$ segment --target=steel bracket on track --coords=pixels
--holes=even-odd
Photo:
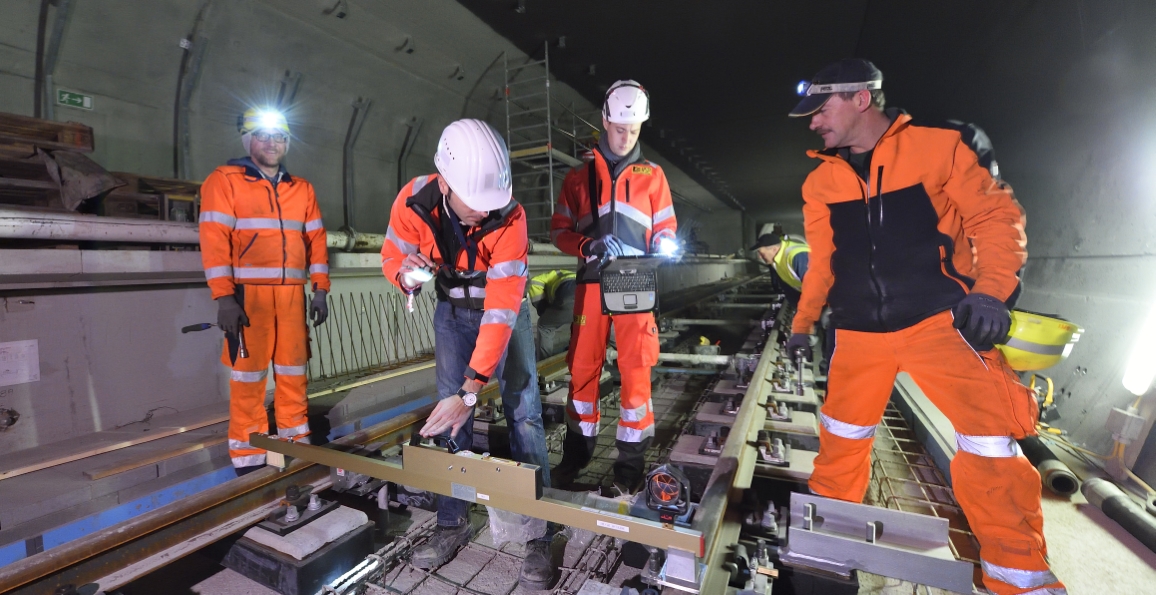
[[[693,560],[704,555],[703,534],[698,531],[543,496],[541,471],[537,466],[469,453],[450,453],[444,449],[425,446],[404,445],[401,464],[322,447],[291,442],[263,434],[254,433],[249,437],[252,446],[294,458],[358,473],[414,488],[491,506],[504,510],[666,550],[667,556],[681,562],[678,566],[697,567],[685,563],[688,557]],[[695,581],[697,573],[691,572],[688,578]],[[675,575],[686,575],[676,569]]]
[[[957,592],[968,593],[972,592],[973,564],[955,559],[949,544],[949,523],[947,519],[835,500],[813,495],[792,493],[787,544],[780,556],[782,562],[791,566],[811,568],[848,576],[854,569]]]

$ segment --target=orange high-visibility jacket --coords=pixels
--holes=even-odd
[[[210,174],[201,187],[202,200],[199,230],[203,264],[213,299],[234,294],[236,284],[272,285],[304,285],[310,280],[314,288],[328,291],[330,287],[325,230],[312,185],[302,178],[290,176],[283,167],[275,182],[265,179],[249,158],[230,161]]]
[[[457,307],[484,310],[477,340],[465,377],[488,382],[507,347],[523,298],[528,272],[528,237],[525,210],[514,200],[505,208],[492,212],[476,226],[462,231],[467,241],[477,247],[472,269],[468,250],[449,238],[456,237],[437,183],[438,174],[416,177],[402,189],[393,205],[386,237],[382,247],[383,275],[402,290],[399,270],[406,256],[420,251],[439,265],[435,284],[439,299],[448,301]]]
[[[625,244],[630,255],[648,254],[659,237],[676,238],[677,224],[669,184],[660,166],[639,156],[625,164],[619,164],[620,172],[615,178],[598,148],[592,152],[592,159],[585,164],[568,172],[551,223],[551,239],[562,252],[582,258],[582,249],[585,244],[601,236],[614,233]],[[579,282],[592,282],[598,279],[597,270],[585,271],[584,261],[580,261],[578,276]],[[591,191],[592,179],[598,205],[598,227],[594,226]]]
[[[825,303],[830,305],[835,328],[871,332],[889,332],[907,328],[956,305],[968,292],[980,292],[1005,301],[1013,301],[1019,290],[1018,273],[1026,260],[1025,216],[1009,187],[996,181],[980,161],[981,147],[972,145],[976,128],[954,125],[931,126],[914,123],[908,114],[888,109],[894,121],[872,151],[866,182],[846,160],[845,150],[809,151],[808,155],[822,161],[803,184],[805,236],[811,248],[809,266],[792,330],[798,333],[811,333]]]

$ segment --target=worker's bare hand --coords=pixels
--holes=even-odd
[[[465,405],[461,397],[455,394],[439,401],[428,418],[426,424],[419,430],[419,434],[424,437],[428,437],[440,435],[450,429],[450,438],[456,437],[461,428],[471,419],[473,407]]]
[[[399,270],[400,274],[404,274],[411,271],[423,268],[436,268],[437,265],[427,256],[419,252],[407,255],[403,261]]]

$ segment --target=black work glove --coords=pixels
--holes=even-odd
[[[316,289],[312,299],[310,309],[310,316],[313,321],[313,326],[316,327],[322,324],[327,320],[328,314],[328,308],[326,299],[327,291],[322,289]]]
[[[991,349],[993,345],[1006,341],[1010,328],[1011,321],[1009,309],[1005,303],[991,296],[980,293],[970,293],[957,304],[953,310],[954,320],[953,325],[974,348],[981,351]]]
[[[242,307],[237,301],[234,295],[229,295],[216,299],[219,308],[218,315],[218,327],[224,331],[235,336],[239,335],[241,328],[249,326],[249,320]]]
[[[611,256],[623,256],[625,252],[622,242],[613,235],[607,235],[587,243],[583,247],[583,255],[587,257],[598,257],[603,258]]]
[[[812,356],[811,335],[802,333],[793,333],[785,344],[785,348],[791,361],[796,361],[797,355],[800,351],[803,358],[810,360]]]

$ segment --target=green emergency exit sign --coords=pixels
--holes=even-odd
[[[93,98],[90,96],[74,92],[58,89],[57,94],[56,103],[59,105],[87,110],[93,110]]]

